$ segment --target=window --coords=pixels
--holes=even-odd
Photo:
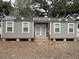
[[[59,23],[54,23],[54,33],[61,33],[61,24]]]
[[[13,32],[13,31],[14,25],[13,27],[14,23],[13,21],[6,21],[6,32]]]
[[[68,33],[74,33],[74,23],[68,23]]]
[[[28,33],[29,31],[29,22],[22,22],[22,32],[24,33]]]

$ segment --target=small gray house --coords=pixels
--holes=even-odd
[[[2,30],[1,34],[1,38],[4,42],[5,40],[8,41],[6,40],[11,41],[9,40],[22,41],[32,40],[37,41],[46,41],[50,40],[55,41],[67,41],[65,40],[69,41],[74,40],[75,41],[79,40],[76,38],[78,38],[77,33],[78,26],[78,22],[77,21],[70,18],[55,18],[41,17],[21,17],[17,18],[13,16],[6,16],[1,20]]]

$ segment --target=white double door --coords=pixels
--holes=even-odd
[[[35,36],[39,37],[40,36],[46,36],[46,24],[36,24],[35,27]]]

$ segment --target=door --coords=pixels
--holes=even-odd
[[[35,36],[37,37],[39,37],[42,36],[40,37],[44,36],[45,38],[46,34],[46,25],[44,24],[36,24],[35,27]]]
[[[41,28],[40,32],[41,30],[41,36],[46,36],[46,27],[47,26],[43,25],[42,24]]]
[[[35,36],[38,36],[36,37],[40,36],[40,32],[41,28],[40,30],[40,25],[36,25],[35,28]]]

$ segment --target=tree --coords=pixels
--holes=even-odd
[[[55,1],[56,3],[52,5],[54,6],[51,10],[50,8],[49,16],[57,17],[55,16],[60,17],[64,17],[68,15],[68,14],[79,13],[79,0],[74,0],[72,5],[71,3],[70,5],[68,4],[67,6],[67,1],[65,0],[61,0],[58,2]]]
[[[22,16],[32,16],[32,12],[30,8],[29,6],[28,8],[28,5],[27,0],[16,0],[16,3],[15,8],[16,6],[15,10],[17,14],[15,15]]]
[[[68,14],[79,13],[79,0],[74,0],[72,4],[69,4],[67,0],[33,0],[32,4],[31,5],[32,5],[36,3],[36,5],[33,6],[33,8],[29,8],[27,4],[24,4],[24,2],[23,3],[21,3],[21,1],[26,1],[26,0],[17,0],[18,1],[18,7],[17,10],[19,10],[19,15],[22,15],[22,16],[39,16],[40,17],[48,16],[48,17],[64,17],[67,16]],[[25,5],[26,7],[23,7],[23,5]],[[38,6],[38,7],[35,7],[35,6]],[[69,1],[70,2],[70,1]],[[67,3],[68,3],[68,4]],[[23,5],[22,4],[23,4]]]
[[[0,0],[0,12],[2,12],[2,8],[3,2],[4,1]]]
[[[53,17],[57,17],[55,16],[59,17],[58,16],[63,17],[65,16],[67,11],[66,8],[66,2],[67,1],[64,0],[60,1],[56,3],[52,6],[55,6],[52,8],[50,13],[53,13],[51,14]]]
[[[13,9],[10,2],[3,2],[2,8],[4,13],[7,15],[9,15],[12,11],[11,10]]]
[[[79,13],[79,0],[74,0],[73,9],[74,14],[75,13]]]
[[[4,2],[1,0],[0,1],[0,12],[2,13],[6,13],[4,14],[9,15],[10,14],[12,9],[14,8],[12,7],[10,2]]]
[[[33,0],[33,3],[39,3],[36,5],[40,4],[40,7],[33,8],[35,9],[34,12],[34,16],[40,16],[41,17],[48,16],[48,10],[52,2],[50,1],[49,0],[50,4],[49,6],[48,1],[44,0]]]
[[[23,8],[19,10],[19,15],[24,16],[32,16],[32,12],[30,8],[28,6],[27,8]]]

